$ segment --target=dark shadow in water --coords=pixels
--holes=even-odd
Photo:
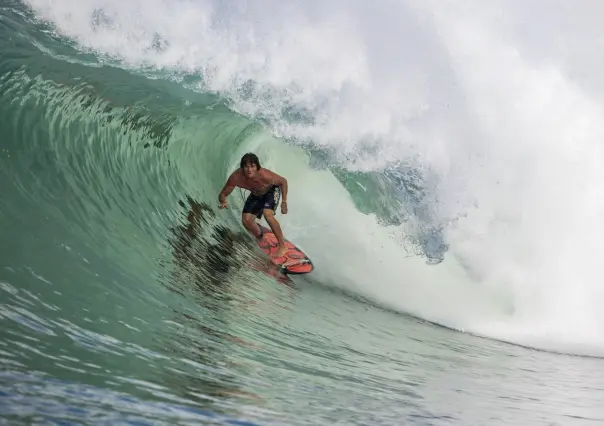
[[[162,347],[162,352],[170,354],[174,358],[184,358],[200,364],[205,368],[197,368],[180,374],[171,373],[164,376],[163,381],[172,391],[204,408],[227,414],[228,405],[236,407],[241,404],[262,404],[262,399],[249,391],[244,391],[239,384],[246,375],[245,366],[237,364],[231,355],[236,351],[257,351],[261,348],[227,332],[234,309],[245,308],[245,286],[249,284],[241,280],[233,280],[232,276],[243,268],[254,268],[273,276],[276,269],[268,259],[264,262],[252,254],[255,247],[253,240],[244,232],[235,232],[216,222],[216,216],[210,206],[187,196],[186,201],[179,201],[179,205],[185,209],[185,221],[172,228],[169,240],[173,254],[170,274],[166,279],[168,288],[189,300],[193,297],[200,306],[199,312],[174,310],[174,319],[182,328],[172,330],[162,341],[170,343],[169,347]],[[275,277],[281,282],[289,282],[289,278]]]
[[[229,273],[242,267],[243,263],[238,253],[246,252],[252,249],[250,239],[243,233],[236,233],[222,225],[212,223],[216,216],[212,209],[206,204],[198,202],[187,196],[187,204],[179,200],[179,205],[187,210],[185,223],[170,229],[172,235],[169,241],[173,251],[173,262],[176,267],[171,277],[171,290],[181,293],[178,288],[184,286],[186,291],[190,290],[191,284],[198,288],[203,296],[216,296],[225,292],[229,285],[227,278]]]
[[[278,273],[276,268],[268,258],[259,257],[252,254],[256,246],[250,237],[244,232],[235,232],[223,225],[215,223],[216,215],[209,205],[195,200],[187,196],[187,203],[179,200],[179,205],[186,210],[186,219],[184,223],[170,229],[172,236],[169,241],[173,251],[173,262],[176,267],[170,278],[171,290],[175,291],[184,296],[183,290],[189,291],[192,284],[201,291],[197,293],[204,296],[203,302],[207,296],[216,297],[226,296],[230,285],[229,276],[243,267],[258,270],[274,278],[279,282],[285,284],[292,283],[287,277]]]

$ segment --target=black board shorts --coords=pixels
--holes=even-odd
[[[279,186],[273,185],[265,194],[258,196],[251,194],[247,197],[242,213],[247,213],[254,214],[259,220],[262,216],[264,209],[269,209],[275,211],[280,201],[281,191]]]

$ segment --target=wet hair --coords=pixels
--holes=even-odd
[[[240,167],[243,169],[245,164],[255,164],[258,170],[262,169],[261,168],[258,157],[255,154],[251,153],[246,153],[241,159],[240,163]]]

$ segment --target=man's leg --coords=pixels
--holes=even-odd
[[[284,237],[280,225],[274,216],[274,211],[269,209],[264,209],[263,214],[266,221],[277,238],[279,243],[279,247],[277,251],[273,257],[280,257],[284,255],[287,251],[287,246],[286,248]]]
[[[242,223],[247,230],[250,234],[258,239],[262,237],[262,233],[260,228],[256,222],[256,218],[261,217],[262,205],[263,199],[256,197],[251,193],[247,198],[243,208],[242,215]]]
[[[249,213],[242,213],[242,222],[245,227],[250,233],[254,237],[258,238],[262,236],[261,230],[255,220],[256,219],[256,215]]]

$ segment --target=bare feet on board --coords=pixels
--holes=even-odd
[[[270,256],[274,259],[281,257],[282,257],[287,253],[288,249],[284,244],[283,246],[279,246],[278,250],[273,254]]]

